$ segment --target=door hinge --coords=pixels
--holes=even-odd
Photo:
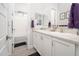
[[[53,43],[52,41],[52,45],[53,47]]]

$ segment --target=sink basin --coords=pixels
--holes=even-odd
[[[40,30],[46,30],[46,28],[40,28]]]

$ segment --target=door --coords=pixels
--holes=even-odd
[[[8,50],[8,41],[7,37],[8,33],[6,32],[8,31],[7,28],[8,27],[7,20],[7,10],[6,6],[7,4],[0,3],[0,56],[3,55],[1,56],[8,55],[9,55]]]
[[[13,8],[12,4],[0,3],[0,56],[4,56],[5,54],[5,56],[10,55],[12,55],[12,47],[13,49],[12,45],[13,39],[12,27],[12,23],[13,17],[12,19]]]
[[[15,37],[14,43],[26,42],[27,40],[28,27],[28,23],[29,23],[27,19],[27,14],[26,14],[15,12],[13,24],[15,25],[13,25],[14,33],[14,39]],[[20,40],[20,38],[21,38],[21,39]]]

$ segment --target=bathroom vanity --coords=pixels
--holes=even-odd
[[[40,55],[45,56],[78,56],[79,54],[79,36],[74,34],[66,33],[57,32],[53,32],[48,30],[43,30],[37,29],[39,30],[34,30],[33,33],[33,44],[34,48],[38,51]]]

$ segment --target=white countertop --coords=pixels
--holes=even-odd
[[[43,30],[37,29],[39,30],[35,30],[33,31],[37,32],[48,35],[52,37],[60,38],[61,40],[68,41],[72,43],[77,44],[79,45],[79,36],[75,34],[67,33],[55,32],[54,32],[47,30]]]

